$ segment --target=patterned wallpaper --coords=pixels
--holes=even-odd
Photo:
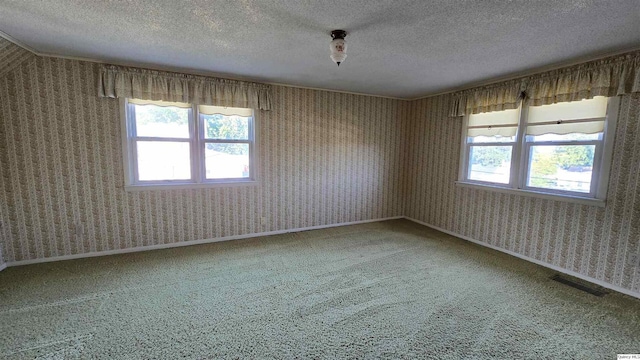
[[[26,62],[33,60],[37,57],[32,53],[13,43],[1,37],[0,38],[0,79],[17,67]],[[6,264],[3,254],[3,250],[5,241],[8,237],[8,224],[1,222],[0,225],[0,269]],[[3,213],[8,211],[7,205],[4,199],[0,197],[0,221],[4,219]],[[0,116],[5,113],[2,110],[2,105],[0,102]]]
[[[283,87],[274,87],[274,111],[258,111],[259,186],[132,192],[124,191],[119,104],[117,100],[96,97],[97,64],[52,58],[38,57],[8,73],[0,83],[2,114],[0,149],[0,198],[6,236],[4,254],[8,262],[186,241],[398,216],[403,214],[402,160],[405,156],[405,128],[402,121],[406,116],[408,102],[383,98]],[[266,225],[262,225],[261,217],[266,217]]]
[[[26,61],[35,59],[36,55],[25,49],[1,37],[0,38],[0,78],[1,78],[15,68],[19,66]]]
[[[446,95],[419,100],[412,103],[409,111],[411,155],[405,174],[408,182],[405,216],[505,249],[636,292],[640,292],[640,271],[628,265],[628,255],[640,253],[640,94],[622,96],[616,135],[607,204],[605,208],[457,187],[454,183],[458,175],[462,118],[447,118],[450,97]]]

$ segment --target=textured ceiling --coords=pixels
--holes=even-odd
[[[615,51],[640,47],[640,0],[510,0],[465,1],[461,0],[411,1],[332,0],[320,1],[285,0],[194,1],[92,0],[37,1],[33,0],[0,0],[0,31],[41,53],[91,59],[107,62],[198,73],[208,73],[235,78],[397,97],[413,98],[542,67]],[[329,59],[329,31],[338,28],[347,30],[348,58],[339,68]]]

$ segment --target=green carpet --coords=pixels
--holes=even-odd
[[[559,359],[615,359],[617,353],[640,353],[640,301],[617,293],[597,297],[548,279],[554,273],[545,268],[484,248],[404,220],[398,220],[172,249],[10,268],[0,273],[0,359],[34,359],[114,358],[122,359],[229,358],[302,358]]]

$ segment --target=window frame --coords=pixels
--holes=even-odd
[[[137,137],[135,114],[128,98],[120,98],[121,121],[125,190],[133,191],[146,190],[177,189],[216,187],[224,187],[256,185],[258,169],[257,158],[257,130],[256,111],[251,109],[252,116],[249,117],[249,123],[248,140],[205,139],[204,130],[204,119],[198,108],[198,104],[190,104],[188,113],[189,119],[189,138]],[[189,147],[191,178],[183,180],[139,180],[138,170],[137,143],[140,139],[157,142],[189,142]],[[207,143],[245,143],[249,145],[249,176],[245,178],[230,178],[206,179],[206,172],[205,149]]]
[[[608,97],[602,140],[553,141],[537,142],[526,141],[526,135],[528,110],[529,104],[524,100],[520,102],[518,109],[518,127],[515,142],[504,142],[480,143],[484,145],[498,146],[507,145],[513,145],[510,167],[510,182],[506,184],[469,179],[469,164],[470,148],[475,144],[468,141],[467,135],[469,120],[469,115],[464,115],[461,139],[461,152],[458,181],[455,183],[460,186],[483,189],[506,193],[513,193],[542,198],[567,201],[600,206],[604,206],[606,198],[612,159],[616,125],[620,100],[618,96]],[[532,146],[569,145],[582,145],[583,143],[587,145],[597,144],[594,155],[594,163],[592,169],[591,187],[589,193],[527,186],[527,178],[529,174]]]

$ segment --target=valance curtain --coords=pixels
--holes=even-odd
[[[521,81],[507,81],[509,82],[462,91],[453,96],[453,100],[450,110],[450,117],[463,116],[467,114],[474,114],[486,112],[513,109],[517,108],[522,94]]]
[[[122,98],[122,97],[149,100],[194,103],[196,104],[271,110],[271,87],[266,84],[255,83],[208,77],[156,71],[143,69],[108,65],[100,67],[98,93],[99,97]]]
[[[640,51],[629,54],[586,63],[566,68],[550,71],[523,79],[529,104],[534,106],[545,105],[561,102],[574,101],[593,98],[595,96],[604,96],[608,97],[640,92]]]
[[[596,96],[613,96],[640,92],[640,51],[630,53],[537,74],[527,77],[464,91],[454,94],[449,115],[453,117],[484,112],[517,108],[520,97],[525,96],[530,105],[535,106],[586,99],[590,99]]]

